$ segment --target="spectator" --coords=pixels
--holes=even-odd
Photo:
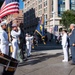
[[[75,65],[75,24],[72,24],[70,25],[71,33],[69,34],[70,38],[70,45],[72,57],[72,61],[71,65]]]

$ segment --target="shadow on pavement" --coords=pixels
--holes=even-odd
[[[50,58],[58,57],[59,56],[63,54],[61,53],[57,53],[53,55],[45,53],[41,53],[36,55],[31,55],[28,59],[28,60],[23,62],[19,64],[19,68],[20,66],[29,65],[34,65],[41,62],[48,60]]]
[[[43,50],[51,50],[58,49],[62,49],[62,48],[61,44],[57,44],[53,43],[52,44],[48,44],[44,45],[45,44],[39,44],[38,46],[34,46],[34,49],[31,49],[36,51]]]

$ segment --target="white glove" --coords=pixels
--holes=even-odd
[[[20,27],[18,27],[18,30],[20,30]]]
[[[10,46],[13,44],[9,43],[9,47]]]
[[[32,38],[34,37],[33,35]]]

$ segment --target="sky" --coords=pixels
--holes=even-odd
[[[23,1],[21,0],[19,0],[19,8],[22,9],[23,9]]]

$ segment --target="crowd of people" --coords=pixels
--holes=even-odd
[[[15,59],[18,59],[18,52],[20,49],[21,55],[19,55],[23,58],[20,58],[24,61],[27,60],[27,56],[28,58],[31,54],[31,50],[33,46],[34,48],[34,45],[37,45],[36,40],[36,38],[27,33],[25,34],[23,33],[23,29],[20,29],[22,28],[15,23],[14,22],[11,26],[10,37],[8,36],[9,32],[7,30],[7,26],[8,28],[7,24],[8,26],[7,21],[2,21],[0,24],[0,37],[1,35],[0,40],[0,52],[4,54],[8,55]],[[23,51],[25,50],[25,54],[24,53]],[[11,50],[9,49],[11,46]],[[25,47],[23,50],[24,45]],[[26,54],[26,57],[25,55]]]
[[[4,54],[9,55],[10,50],[9,52],[9,46],[12,45],[12,52],[11,57],[17,59],[17,52],[19,48],[18,43],[18,39],[21,32],[20,28],[16,25],[18,24],[12,24],[12,29],[10,33],[11,38],[12,36],[11,40],[11,44],[9,40],[10,38],[8,36],[9,31],[8,34],[6,30],[7,28],[7,22],[6,21],[2,21],[0,24],[0,37],[1,35],[0,40],[0,51]]]
[[[24,55],[23,50],[21,50],[23,58],[23,60],[28,58],[26,57],[30,57],[31,53],[32,46],[33,48],[35,44],[36,46],[37,44],[36,37],[32,36],[31,35],[27,33],[23,35],[24,39],[24,41],[20,39],[21,31],[22,31],[19,26],[16,26],[18,25],[13,23],[12,25],[12,29],[10,33],[11,38],[11,42],[10,42],[7,31],[6,32],[7,26],[6,21],[2,21],[0,24],[0,52],[2,52],[4,54],[9,55],[10,50],[9,52],[9,46],[12,46],[12,50],[11,57],[17,59],[19,47],[19,40],[21,40],[20,43],[22,49],[23,47],[23,43],[25,40],[26,47],[25,51],[27,55],[27,56]],[[75,24],[72,24],[70,25],[71,33],[67,33],[67,30],[64,29],[62,30],[61,43],[63,51],[64,59],[63,58],[62,62],[68,62],[70,57],[69,50],[70,47],[72,59],[72,64],[75,65]],[[47,37],[46,35],[46,40],[45,40],[47,43]]]

